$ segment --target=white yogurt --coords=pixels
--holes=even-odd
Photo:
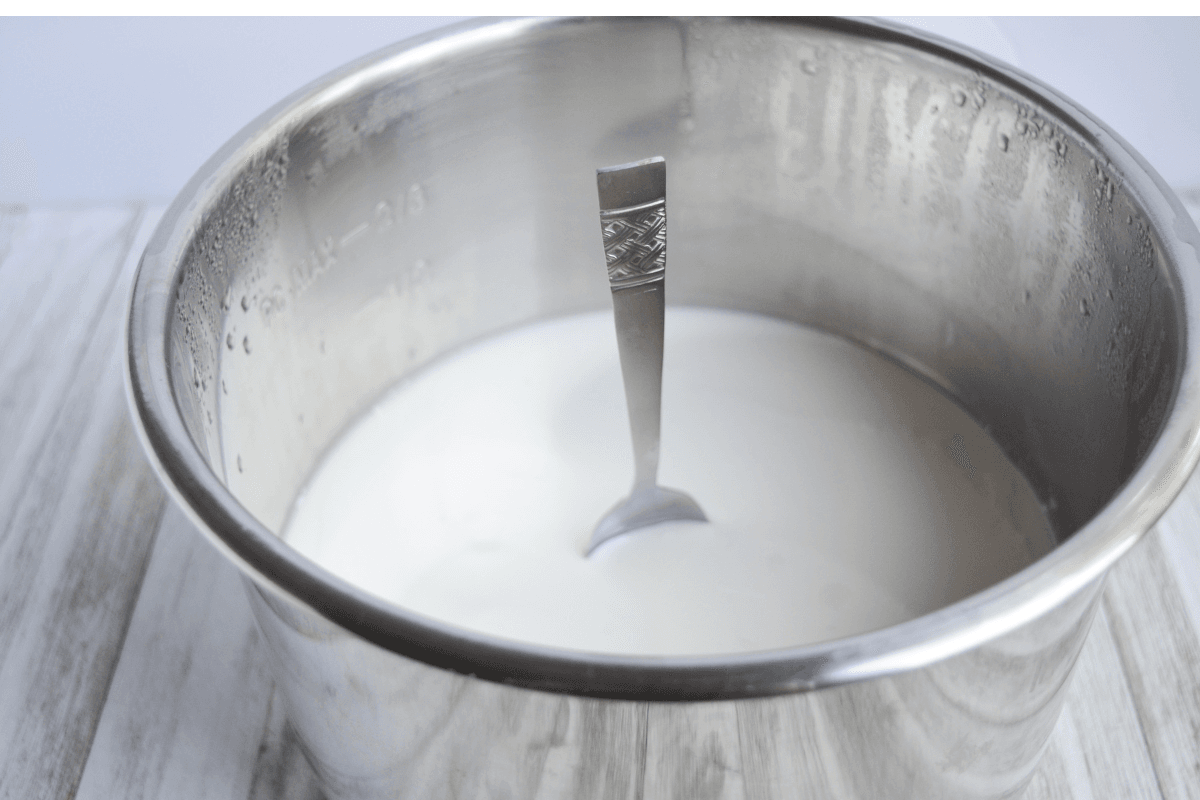
[[[422,615],[508,639],[592,652],[667,656],[744,652],[805,644],[870,631],[927,613],[1004,579],[1053,547],[1053,533],[1028,484],[984,431],[943,395],[895,364],[835,337],[762,316],[714,310],[667,310],[660,484],[685,490],[698,500],[712,522],[666,524],[612,540],[587,559],[583,553],[594,523],[631,487],[633,462],[611,313],[582,315],[526,327],[455,353],[404,382],[336,442],[293,507],[284,535],[299,551],[352,583]]]

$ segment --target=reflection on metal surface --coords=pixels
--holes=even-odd
[[[1016,796],[1031,775],[1059,715],[1069,675],[1099,602],[1099,581],[1029,627],[924,670],[813,692],[744,700],[680,704],[589,699],[520,689],[432,669],[353,637],[315,614],[247,584],[253,610],[267,639],[291,719],[331,799],[494,797],[558,799],[663,797],[816,797],[845,800],[903,797],[955,800]]]

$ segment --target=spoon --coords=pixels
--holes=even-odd
[[[635,460],[635,474],[632,492],[605,514],[595,526],[586,552],[589,556],[600,544],[628,532],[667,521],[685,520],[706,521],[706,516],[697,503],[685,493],[656,485],[659,459],[664,320],[666,233],[665,161],[661,156],[644,160],[597,170],[601,228],[614,309],[615,324]]]

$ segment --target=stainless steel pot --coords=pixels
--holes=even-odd
[[[1119,137],[1054,90],[972,51],[889,25],[849,21],[582,21],[471,22],[366,57],[305,89],[256,119],[203,167],[166,213],[140,265],[129,314],[128,363],[133,410],[163,482],[203,532],[241,568],[294,726],[330,797],[631,798],[735,796],[989,798],[1018,793],[1033,769],[1055,721],[1106,571],[1165,510],[1197,460],[1197,304],[1200,234],[1161,179]],[[1034,486],[1061,538],[1051,555],[995,587],[923,618],[855,638],[787,650],[712,658],[603,657],[519,645],[452,628],[380,601],[303,558],[276,537],[297,489],[336,434],[402,376],[463,343],[540,318],[607,307],[595,220],[594,168],[661,153],[671,163],[673,302],[749,310],[820,327],[875,348],[937,383],[988,429]]]

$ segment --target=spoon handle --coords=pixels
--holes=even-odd
[[[648,283],[626,288],[614,288],[612,292],[620,358],[635,460],[634,490],[655,486],[659,457],[663,347],[665,282],[661,277]]]
[[[655,486],[659,457],[664,319],[666,235],[665,161],[659,156],[648,160],[597,170],[597,180],[604,248],[614,307],[617,337],[635,458],[634,491]]]

